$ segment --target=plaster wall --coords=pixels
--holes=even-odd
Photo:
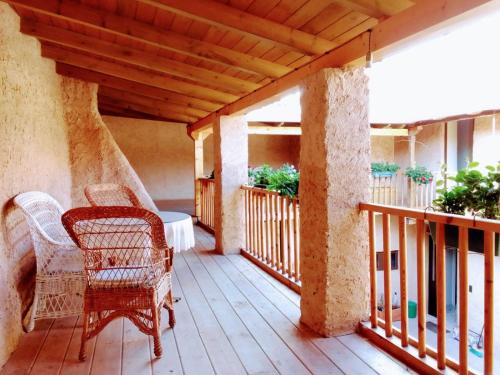
[[[481,163],[481,166],[490,165],[496,165],[500,160],[500,115],[491,116],[476,118],[474,123],[473,144],[473,160]]]
[[[285,163],[290,163],[297,167],[299,166],[300,136],[262,135],[248,135],[248,148],[249,166],[255,167],[263,164],[267,164],[275,168],[279,167]],[[211,135],[204,140],[204,174],[209,176],[214,168],[213,155],[213,136]]]
[[[374,162],[393,162],[395,155],[395,146],[394,137],[388,136],[370,136],[371,145],[371,160]]]
[[[157,121],[130,119],[119,117],[104,116],[103,119],[110,130],[114,138],[134,169],[142,180],[150,196],[155,200],[167,200],[192,199],[194,194],[194,144],[187,134],[185,125]]]
[[[15,348],[22,334],[21,318],[29,307],[34,286],[35,258],[28,229],[21,212],[14,207],[12,198],[19,193],[32,190],[47,192],[60,202],[65,210],[77,205],[86,204],[82,190],[84,185],[89,182],[116,181],[132,185],[146,203],[151,201],[137,177],[100,119],[96,100],[97,86],[56,75],[53,61],[40,57],[40,46],[37,40],[19,33],[19,17],[6,3],[0,3],[0,138],[2,146],[0,150],[0,201],[2,208],[0,216],[0,367]]]

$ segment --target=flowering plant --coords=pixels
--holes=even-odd
[[[405,176],[409,177],[410,178],[419,185],[423,185],[431,183],[433,180],[433,175],[426,167],[422,166],[416,166],[414,167],[408,167],[405,172]]]

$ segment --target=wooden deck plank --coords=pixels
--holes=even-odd
[[[149,340],[149,336],[139,331],[139,329],[128,319],[124,319],[123,340],[122,371],[122,375],[151,375],[152,373],[150,347]]]
[[[89,375],[92,365],[96,340],[95,337],[87,342],[87,361],[80,361],[78,358],[81,342],[82,326],[82,317],[80,316],[77,322],[71,338],[67,352],[61,370],[61,375]]]
[[[31,371],[32,374],[58,374],[62,366],[77,320],[77,316],[71,317],[56,319],[50,330],[48,335],[42,347],[34,365]]]
[[[254,337],[273,364],[281,374],[309,374],[310,372],[269,325],[227,276],[221,270],[220,266],[216,263],[215,258],[223,256],[214,255],[207,252],[199,254],[202,262],[237,314]]]
[[[17,348],[13,353],[8,361],[3,368],[1,372],[2,375],[9,375],[26,374],[30,372],[41,349],[49,333],[50,328],[55,321],[51,319],[44,319],[36,322],[34,330],[30,333],[23,336],[20,341]]]
[[[210,303],[210,307],[218,320],[221,326],[246,369],[248,373],[254,374],[259,373],[273,374],[277,372],[273,365],[247,328],[233,309],[194,252],[188,252],[184,256],[202,291],[205,297]],[[204,252],[201,248],[196,251]]]
[[[336,365],[326,356],[308,339],[308,335],[293,324],[257,289],[245,278],[229,259],[230,257],[214,257],[223,270],[238,288],[248,299],[253,306],[258,311],[281,338],[312,373],[317,374],[340,374],[342,373]]]
[[[199,335],[199,332],[192,315],[186,302],[186,298],[183,293],[183,289],[180,285],[176,275],[178,271],[175,271],[173,277],[175,295],[182,299],[174,305],[175,311],[177,318],[177,322],[174,331],[180,358],[184,372],[188,375],[193,374],[193,375],[214,374],[214,371],[204,345]]]
[[[205,345],[206,349],[216,373],[230,375],[245,374],[246,372],[232,346],[210,308],[209,304],[204,297],[195,280],[193,275],[188,267],[182,254],[177,254],[175,262],[176,275],[182,287],[184,296],[199,330],[199,334]]]
[[[116,375],[121,375],[122,350],[123,330],[123,319],[116,319],[109,323],[98,335],[96,341],[94,355],[92,361],[91,373],[96,374]],[[87,362],[91,359],[87,357]],[[90,353],[87,352],[88,357]]]

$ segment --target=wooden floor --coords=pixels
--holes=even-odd
[[[120,319],[113,322],[87,345],[88,359],[82,363],[77,360],[81,329],[78,318],[39,321],[34,331],[24,336],[19,346],[0,374],[112,374],[158,374],[278,374],[395,374],[408,373],[406,368],[356,334],[327,339],[316,336],[299,324],[299,296],[267,275],[239,255],[224,257],[213,253],[214,237],[195,227],[197,246],[195,250],[175,255],[174,294],[183,298],[174,306],[178,322],[174,330],[168,328],[166,314],[162,318],[162,339],[164,354],[161,359],[152,359],[153,346],[150,338],[142,334],[127,320]]]

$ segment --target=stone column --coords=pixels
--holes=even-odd
[[[247,123],[244,116],[218,116],[213,127],[214,151],[215,191],[215,228],[216,250],[223,254],[239,253],[245,242],[245,214],[244,199],[240,189],[241,185],[248,182],[248,137]]]
[[[194,166],[195,184],[195,215],[199,221],[201,215],[201,186],[197,179],[204,177],[204,151],[203,144],[204,146],[204,141],[209,134],[205,132],[201,132],[194,135],[194,148],[195,162]]]
[[[307,78],[303,84],[301,101],[302,111],[302,129],[300,159],[301,180],[300,185],[300,222],[302,278],[301,303],[301,321],[320,334],[327,336],[337,335],[354,331],[358,322],[367,318],[369,303],[369,260],[367,216],[358,211],[358,202],[369,201],[370,145],[370,130],[368,116],[368,79],[362,68],[352,69],[325,69]]]

